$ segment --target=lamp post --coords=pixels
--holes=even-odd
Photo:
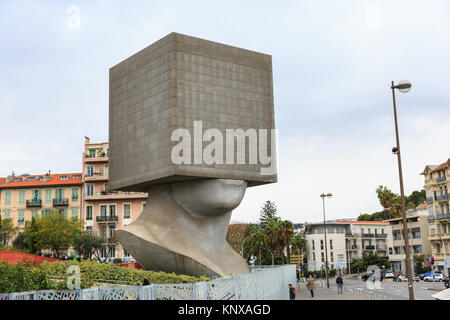
[[[400,149],[399,134],[397,116],[395,94],[395,89],[398,89],[400,92],[405,93],[411,89],[411,85],[408,81],[402,80],[396,86],[392,80],[391,86],[393,98],[393,103],[395,126],[396,140],[397,146],[393,148],[392,153],[397,154],[398,160],[399,177],[400,185],[401,199],[402,207],[403,229],[405,247],[406,263],[408,278],[409,299],[414,300],[413,284],[413,280],[411,266],[411,262],[409,248],[409,242],[407,228],[407,224],[406,211],[404,191],[402,171],[401,156]]]
[[[325,247],[325,253],[326,263],[325,270],[326,274],[327,288],[329,288],[329,284],[328,265],[327,244],[326,230],[325,213],[325,197],[331,198],[332,196],[331,192],[327,194],[323,193],[319,196],[323,198],[323,221],[324,229]]]

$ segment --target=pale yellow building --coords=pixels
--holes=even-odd
[[[19,232],[22,231],[27,221],[31,221],[32,217],[38,215],[44,215],[52,211],[58,211],[63,213],[70,218],[72,216],[80,218],[81,200],[82,173],[73,173],[51,174],[50,172],[42,175],[23,175],[17,176],[13,173],[9,176],[3,179],[0,189],[0,212],[2,219],[10,218],[15,226],[19,227]],[[10,246],[13,239],[8,239],[7,241]]]
[[[427,165],[421,174],[424,175],[425,181],[426,200],[428,205],[428,210],[429,234],[428,239],[431,243],[432,256],[434,259],[434,269],[437,271],[442,271],[447,275],[449,274],[450,250],[450,197],[448,192],[449,184],[447,178],[450,174],[450,158],[446,162],[440,165]]]

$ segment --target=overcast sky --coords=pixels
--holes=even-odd
[[[444,1],[334,1],[271,1],[76,1],[19,1],[1,0],[0,5],[0,92],[1,138],[0,177],[14,173],[81,172],[81,156],[85,134],[95,142],[108,140],[108,78],[109,68],[171,32],[178,32],[272,55],[276,125],[279,130],[278,183],[248,189],[242,204],[233,214],[232,221],[257,221],[261,205],[268,199],[276,202],[280,217],[296,222],[320,221],[322,216],[321,192],[331,192],[335,196],[327,201],[327,218],[349,218],[381,209],[375,193],[377,185],[386,185],[399,194],[397,161],[390,149],[395,145],[394,125],[390,81],[411,80],[413,87],[409,93],[397,95],[399,121],[406,194],[423,187],[422,171],[426,164],[441,164],[449,158],[450,98],[448,80],[450,73],[450,2]],[[80,11],[79,29],[72,19],[78,7]]]

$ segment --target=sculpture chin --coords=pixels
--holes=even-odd
[[[248,182],[241,180],[219,179],[203,179],[162,185],[149,188],[149,199],[141,215],[132,223],[116,231],[117,239],[122,245],[144,268],[157,271],[174,272],[180,274],[219,276],[245,273],[250,272],[247,263],[226,241],[226,235],[231,215],[231,211],[239,205],[243,198]]]

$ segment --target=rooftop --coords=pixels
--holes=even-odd
[[[31,187],[42,187],[54,185],[67,185],[82,184],[82,173],[63,173],[59,174],[53,174],[33,175],[11,176],[4,178],[0,178],[0,189],[10,188]]]

